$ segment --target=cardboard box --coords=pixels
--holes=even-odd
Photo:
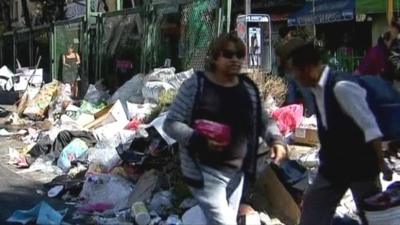
[[[300,219],[301,214],[300,210],[298,206],[293,198],[279,179],[274,170],[267,164],[258,174],[258,178],[255,183],[253,188],[251,189],[251,193],[249,196],[249,200],[252,206],[256,209],[267,212],[268,215],[273,215],[279,219],[282,223],[290,225],[298,224]]]
[[[95,120],[90,123],[85,125],[84,127],[88,129],[94,129],[103,126],[103,125],[115,122],[121,122],[127,124],[129,122],[127,118],[121,102],[119,100],[110,107],[107,107],[96,114],[94,115],[95,119]]]
[[[300,128],[296,128],[294,135],[294,142],[298,144],[302,144],[314,146],[319,144],[319,141],[318,132],[317,128],[306,128],[298,127]]]

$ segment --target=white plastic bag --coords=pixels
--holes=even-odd
[[[115,102],[119,99],[124,105],[126,101],[131,100],[131,103],[133,99],[142,100],[143,100],[142,93],[142,88],[144,84],[144,76],[141,74],[137,74],[131,79],[123,84],[112,96],[109,101],[109,103],[111,103]],[[139,101],[137,102],[134,103],[143,103]]]
[[[90,84],[88,89],[83,99],[92,104],[99,104],[100,102],[108,100],[108,98],[110,98],[108,91],[104,91],[97,89],[95,85]]]
[[[133,190],[133,185],[128,181],[120,177],[107,174],[99,174],[95,175],[89,175],[84,183],[83,188],[79,196],[84,199],[84,203],[92,205],[99,204],[109,204],[113,206],[110,213],[113,213],[126,208],[130,207],[129,202],[129,197]]]
[[[145,81],[147,82],[150,81],[159,81],[166,82],[175,76],[175,68],[171,67],[167,68],[157,68],[151,73],[146,75]]]
[[[103,143],[99,143],[93,148],[89,149],[89,153],[88,160],[90,163],[98,165],[105,169],[107,171],[111,171],[114,167],[118,165],[120,161],[120,158],[115,148],[114,146],[114,148]]]
[[[167,215],[169,209],[170,210],[173,206],[171,201],[172,197],[172,193],[169,191],[163,191],[155,193],[150,203],[149,207],[150,209],[155,211],[159,216]]]
[[[153,109],[157,106],[156,104],[152,104],[148,103],[144,104],[138,104],[127,102],[127,106],[129,114],[128,113],[129,118],[133,118],[141,120],[145,119],[145,118],[151,114]]]
[[[174,89],[178,90],[184,81],[190,77],[194,74],[194,70],[192,69],[185,71],[175,74],[172,78],[167,81]]]
[[[145,102],[156,103],[159,101],[160,94],[164,91],[167,91],[171,89],[174,89],[173,86],[166,82],[160,81],[149,81],[148,83],[147,81],[142,89],[142,93],[145,100]]]

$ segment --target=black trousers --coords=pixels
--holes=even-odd
[[[373,177],[368,181],[358,182],[354,182],[346,184],[335,184],[325,179],[322,175],[318,174],[314,182],[307,192],[304,199],[300,225],[330,225],[332,221],[336,208],[338,204],[348,189],[352,190],[351,191],[362,221],[363,225],[367,225],[367,222],[363,212],[363,199],[364,199],[380,192],[381,188],[379,177]]]

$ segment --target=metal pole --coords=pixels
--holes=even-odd
[[[246,15],[251,14],[251,0],[246,0],[245,5],[245,13]]]
[[[227,16],[227,25],[226,32],[229,32],[230,31],[231,21],[231,14],[232,4],[232,0],[227,0],[227,12],[226,10]]]
[[[17,56],[16,41],[16,32],[15,30],[12,37],[13,41],[13,67],[12,71],[15,72],[16,72],[16,64]]]
[[[316,35],[316,30],[315,19],[314,21],[315,17],[314,19],[315,15],[315,0],[313,0],[312,5],[313,3],[313,35],[315,39]]]
[[[122,0],[117,0],[117,11],[118,11],[122,10]],[[133,1],[132,0],[132,2],[133,2]]]

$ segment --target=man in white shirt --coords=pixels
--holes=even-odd
[[[321,63],[321,56],[319,50],[311,43],[305,44],[291,51],[291,69],[295,77],[302,85],[311,89],[317,106],[318,129],[321,146],[319,155],[320,163],[317,177],[305,196],[303,204],[303,210],[300,225],[330,225],[337,205],[350,187],[364,225],[367,223],[362,212],[363,199],[380,191],[379,173],[383,167],[383,158],[381,146],[381,139],[382,135],[375,118],[368,105],[366,98],[367,94],[366,90],[354,82],[344,80],[336,81],[337,73]]]

